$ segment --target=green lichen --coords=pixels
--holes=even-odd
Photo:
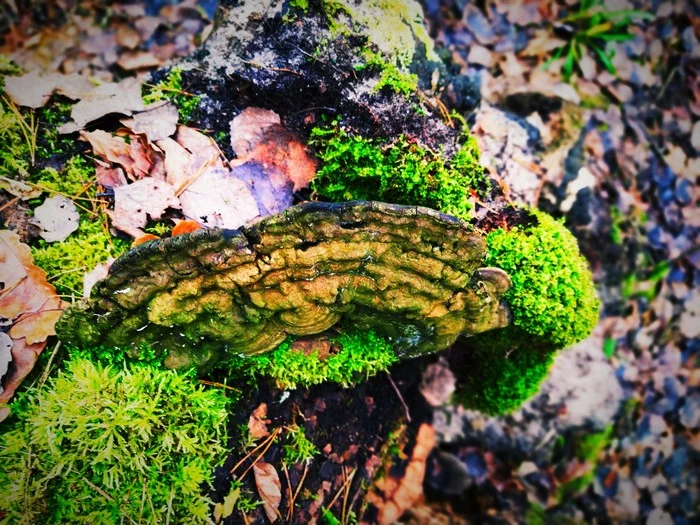
[[[473,191],[482,195],[489,190],[490,184],[479,162],[479,151],[474,137],[464,134],[459,151],[448,161],[439,153],[430,150],[403,135],[393,142],[352,135],[335,122],[329,128],[317,127],[312,130],[310,142],[317,150],[317,156],[322,162],[311,187],[322,196],[334,201],[355,200],[378,200],[395,203],[427,206],[464,219],[471,218]]]
[[[128,522],[151,523],[210,523],[210,500],[202,493],[202,485],[209,482],[212,471],[226,453],[226,426],[229,402],[222,389],[205,389],[186,374],[145,366],[117,369],[79,358],[68,361],[63,369],[24,404],[13,428],[0,436],[0,510],[4,515],[1,523],[113,523]]]
[[[64,241],[51,243],[40,240],[31,248],[35,264],[47,272],[49,282],[55,286],[58,294],[72,296],[82,296],[83,276],[110,257],[115,257],[128,248],[128,243],[111,236],[106,223],[106,216],[100,211],[96,199],[96,187],[93,168],[86,159],[77,156],[70,159],[60,173],[50,168],[45,169],[29,179],[48,194],[61,194],[76,201],[80,217],[79,228]]]
[[[260,376],[269,378],[276,383],[278,387],[285,389],[293,389],[300,386],[307,387],[328,381],[347,386],[353,385],[389,368],[398,359],[392,345],[372,331],[362,332],[357,331],[340,334],[331,340],[334,345],[340,347],[340,351],[321,358],[316,350],[309,354],[299,351],[291,350],[291,341],[286,341],[273,351],[258,356],[234,357],[224,365],[235,374],[246,376],[252,383]]]
[[[170,100],[174,103],[178,110],[180,123],[187,123],[190,119],[193,113],[200,103],[202,97],[184,91],[182,81],[182,69],[174,66],[163,80],[154,85],[144,85],[143,97],[144,103],[148,104],[163,100]]]

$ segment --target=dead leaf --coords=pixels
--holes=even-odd
[[[161,101],[148,105],[143,112],[135,113],[132,119],[122,119],[120,122],[135,133],[140,134],[144,134],[151,143],[169,137],[175,133],[177,128],[178,115],[178,111],[175,105],[170,101]]]
[[[233,176],[226,169],[208,169],[200,176],[195,179],[180,196],[183,214],[187,217],[199,221],[208,227],[216,227],[234,229],[239,227],[260,214],[255,199],[246,184]]]
[[[191,182],[201,175],[207,168],[223,168],[224,164],[219,149],[211,138],[187,126],[178,126],[176,137],[159,140],[156,144],[165,154],[165,169],[167,182],[175,188],[177,195],[181,194]]]
[[[40,189],[17,180],[15,180],[0,176],[0,189],[6,191],[15,197],[19,197],[23,200],[33,199],[41,196],[42,192]]]
[[[122,54],[117,62],[117,65],[126,70],[130,70],[156,67],[162,65],[162,60],[149,52],[143,51],[136,51],[132,52],[127,52]]]
[[[129,49],[135,49],[141,43],[141,39],[139,34],[136,30],[132,29],[126,25],[121,25],[117,31],[116,38],[118,44],[125,47]]]
[[[256,485],[260,496],[263,502],[263,507],[266,515],[269,521],[273,522],[277,520],[279,516],[278,510],[281,500],[281,486],[278,474],[273,465],[261,461],[253,466]]]
[[[109,257],[105,262],[97,265],[89,272],[83,276],[83,298],[89,298],[93,286],[99,281],[107,277],[108,271],[111,265],[114,261],[114,257]]]
[[[94,153],[105,160],[119,165],[124,168],[127,175],[133,180],[137,180],[144,177],[149,173],[152,163],[148,154],[149,150],[141,141],[139,135],[127,135],[130,139],[129,143],[123,138],[119,136],[114,136],[107,132],[102,130],[96,130],[91,132],[80,131],[80,136],[89,142],[93,148]]]
[[[143,111],[144,105],[141,96],[141,82],[135,78],[127,78],[118,83],[105,83],[95,87],[91,92],[85,93],[78,103],[73,106],[71,113],[72,121],[58,128],[59,133],[71,133],[81,130],[89,123],[111,113],[118,113],[130,116],[136,111]]]
[[[280,173],[276,171],[266,171],[264,167],[256,162],[247,162],[241,165],[234,165],[230,172],[230,175],[244,182],[252,194],[255,200],[261,216],[276,214],[281,212],[293,204],[293,183],[285,177],[278,177],[275,185],[274,178],[269,177],[271,172],[274,175]]]
[[[292,190],[296,191],[307,186],[311,179],[315,176],[316,168],[315,162],[306,150],[306,146],[300,142],[294,134],[282,126],[278,116],[273,112],[259,108],[247,108],[231,121],[231,144],[238,157],[236,164],[253,161],[262,165],[275,187],[280,188],[287,185],[287,181],[291,181],[293,186]]]
[[[11,351],[13,345],[13,341],[11,337],[4,332],[0,332],[0,382],[3,376],[8,372],[9,365],[12,360]],[[0,383],[0,393],[2,393],[3,389]]]
[[[127,184],[127,180],[121,167],[110,167],[110,164],[100,161],[96,159],[97,166],[96,167],[96,180],[98,184],[106,188],[113,188]]]
[[[257,439],[270,435],[266,425],[270,423],[270,419],[266,419],[267,413],[267,406],[265,403],[261,403],[251,414],[249,418],[248,427],[250,434],[253,438]]]
[[[223,503],[216,503],[213,512],[216,524],[222,520],[232,515],[235,508],[235,505],[240,495],[240,487],[234,487],[224,499]]]
[[[38,71],[32,71],[28,73],[20,76],[11,76],[5,77],[5,91],[16,105],[27,107],[34,108],[43,107],[48,101],[51,95],[61,81],[61,75],[55,74],[42,74]]]
[[[47,282],[45,272],[33,264],[30,248],[21,242],[17,234],[7,230],[0,230],[0,272],[3,287],[0,291],[0,321],[4,326],[11,325],[6,333],[2,333],[0,366],[0,370],[5,369],[0,375],[0,404],[8,403],[17,387],[32,369],[49,336],[55,335],[54,326],[63,309],[66,305],[56,294],[54,287]],[[5,367],[2,363],[7,357],[8,337],[11,341],[11,352],[12,366]],[[0,412],[0,422],[11,413],[3,408]]]
[[[45,240],[50,243],[64,240],[79,227],[79,215],[75,204],[69,199],[60,195],[55,195],[45,200],[44,203],[35,209],[34,214],[35,219],[41,229],[40,235]]]
[[[423,494],[423,482],[425,474],[426,458],[436,443],[435,431],[433,427],[423,422],[418,430],[416,441],[410,461],[401,478],[386,476],[375,482],[374,488],[368,495],[368,500],[378,508],[377,522],[382,525],[387,525],[396,522],[401,515],[421,498]]]
[[[115,209],[108,212],[112,220],[112,226],[136,238],[141,237],[145,233],[140,229],[146,225],[148,218],[158,219],[167,208],[180,208],[180,203],[175,195],[172,187],[165,182],[149,178],[145,178],[128,185],[114,188],[115,202]]]
[[[26,313],[17,318],[8,333],[12,339],[16,340],[24,338],[29,345],[46,341],[49,336],[56,335],[55,330],[55,325],[62,313],[62,301],[57,297],[53,297],[46,300],[46,302],[41,306],[41,310],[37,312]]]
[[[135,239],[132,243],[131,248],[133,248],[150,241],[159,239],[160,237],[157,236],[153,234],[147,233]]]
[[[199,222],[188,219],[185,220],[178,220],[175,226],[171,232],[171,236],[174,237],[192,232],[204,228]]]

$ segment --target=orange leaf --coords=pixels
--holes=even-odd
[[[184,220],[180,220],[175,226],[172,230],[171,234],[173,237],[189,233],[204,228],[201,224],[196,221],[189,219]]]

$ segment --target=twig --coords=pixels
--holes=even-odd
[[[346,474],[347,478],[347,482],[345,486],[341,516],[342,522],[344,525],[347,521],[347,502],[349,494],[352,481],[357,470],[355,468],[349,476]]]
[[[112,503],[115,503],[115,500],[107,493],[102,489],[88,480],[87,478],[83,476],[82,479],[87,485],[99,494]],[[127,514],[122,510],[118,510],[118,512],[127,518],[131,522],[138,525],[136,521],[134,520]]]
[[[267,69],[271,71],[282,72],[293,74],[299,76],[304,76],[303,74],[297,71],[287,68],[279,68],[268,66],[258,63],[254,61],[242,60],[242,62],[251,65],[251,66],[263,69]]]
[[[169,497],[168,506],[166,517],[165,525],[169,525],[170,523],[170,518],[172,510],[172,503],[174,495],[174,486],[175,485],[171,484],[171,489]]]
[[[229,386],[222,383],[214,382],[202,379],[198,380],[202,384],[210,386],[222,388],[238,392],[242,392],[242,390],[240,389]]]
[[[388,372],[385,372],[388,379],[390,383],[394,389],[404,409],[407,420],[410,424],[411,420],[409,409],[400,391]]]
[[[251,457],[259,448],[264,448],[252,463],[238,478],[240,479],[244,477],[248,472],[264,455],[272,444],[277,435],[280,432],[280,428],[276,428],[261,444],[257,446],[247,454],[230,470],[230,474],[233,474],[236,469],[245,461]]]
[[[21,198],[18,196],[16,196],[0,207],[0,212],[1,212],[10,207],[14,205]]]
[[[43,386],[48,378],[53,360],[61,346],[61,342],[59,340],[55,345],[44,370],[41,376],[39,381],[38,388],[39,390]]]
[[[326,508],[330,511],[342,492],[351,480],[353,475],[354,477],[354,473],[356,469],[353,469],[353,471],[352,476],[348,479],[346,478],[344,482],[338,490],[336,494],[329,504]],[[344,474],[344,478],[345,476],[345,470],[343,470]],[[345,467],[342,468],[345,469]]]

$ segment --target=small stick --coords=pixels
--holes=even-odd
[[[399,399],[403,406],[406,416],[407,422],[411,423],[411,419],[409,409],[399,389],[393,380],[388,372],[385,373],[390,383],[394,389]]]

